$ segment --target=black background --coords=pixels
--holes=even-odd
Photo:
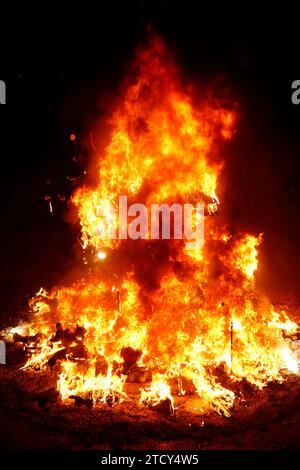
[[[67,7],[50,5],[15,7],[13,13],[2,12],[1,33],[0,79],[5,80],[7,87],[7,105],[0,106],[1,220],[0,312],[3,323],[9,322],[19,307],[25,294],[40,287],[54,285],[76,264],[78,228],[66,223],[63,205],[57,204],[53,218],[43,197],[50,191],[70,193],[71,189],[65,177],[78,175],[78,167],[72,162],[74,147],[69,139],[70,132],[75,132],[82,141],[82,152],[87,155],[84,138],[103,111],[102,103],[115,95],[137,45],[146,40],[149,27],[159,34],[175,55],[183,75],[197,83],[214,81],[221,75],[229,85],[234,99],[239,102],[241,116],[236,137],[226,150],[226,165],[221,183],[222,207],[230,223],[251,231],[265,233],[261,256],[261,270],[257,280],[270,296],[275,291],[298,291],[300,270],[300,208],[300,107],[291,103],[291,82],[300,78],[298,35],[300,15],[293,4],[263,6],[252,2],[242,3],[214,2],[210,5],[202,2],[141,1],[137,2],[110,2],[109,6],[88,4]]]

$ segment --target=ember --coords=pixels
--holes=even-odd
[[[29,301],[31,313],[29,324],[22,326],[22,333],[7,329],[6,337],[22,345],[29,355],[23,370],[52,370],[56,375],[57,389],[63,401],[90,408],[98,404],[114,406],[130,397],[125,385],[136,383],[141,404],[167,414],[173,414],[179,399],[187,394],[197,395],[197,407],[204,413],[212,410],[230,417],[240,384],[246,383],[262,388],[272,381],[282,382],[287,376],[298,372],[298,365],[292,346],[292,337],[297,334],[298,326],[290,320],[286,311],[276,312],[270,302],[255,287],[255,273],[258,268],[258,248],[262,240],[262,234],[233,233],[218,219],[217,212],[220,204],[217,194],[217,185],[223,164],[221,154],[223,142],[233,137],[238,116],[236,110],[211,99],[197,105],[182,87],[178,73],[160,39],[154,38],[148,48],[139,50],[135,66],[137,73],[121,97],[110,120],[111,130],[110,142],[98,160],[98,183],[93,187],[82,185],[73,194],[71,203],[78,213],[85,256],[92,254],[100,260],[99,268],[71,286],[61,286],[48,293],[42,289]],[[117,208],[119,196],[126,196],[131,204],[142,203],[148,207],[154,203],[190,202],[205,204],[205,244],[191,251],[183,240],[164,240],[109,238],[105,237],[107,225],[113,222],[112,207]],[[45,392],[36,398],[42,407],[47,401],[49,393]],[[51,390],[49,401],[56,399],[55,391]]]

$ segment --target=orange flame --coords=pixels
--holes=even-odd
[[[217,216],[205,219],[205,242],[202,248],[193,252],[185,250],[184,244],[171,240],[166,245],[167,257],[157,242],[108,240],[105,235],[109,224],[115,220],[110,207],[116,207],[119,195],[126,195],[131,201],[145,204],[180,201],[205,203],[208,215],[214,213],[218,205],[217,184],[222,167],[222,159],[218,156],[222,139],[231,139],[235,131],[236,113],[211,100],[196,105],[181,84],[178,73],[160,40],[155,38],[149,48],[139,50],[136,63],[137,72],[135,78],[127,87],[110,119],[111,129],[110,142],[98,160],[99,177],[96,187],[81,186],[72,197],[81,224],[83,247],[90,247],[101,261],[99,271],[69,287],[62,287],[51,293],[39,292],[33,306],[34,313],[27,331],[44,333],[44,338],[39,353],[31,357],[25,367],[40,365],[46,367],[49,358],[58,347],[49,344],[54,322],[59,321],[66,327],[73,328],[78,324],[86,329],[84,343],[89,359],[82,362],[70,361],[68,357],[60,362],[58,388],[64,400],[73,394],[93,397],[93,401],[103,403],[110,395],[115,403],[124,397],[123,386],[125,378],[116,365],[122,364],[121,349],[129,346],[144,353],[140,361],[153,371],[152,383],[142,394],[142,402],[154,404],[167,397],[174,403],[169,381],[177,377],[179,363],[182,376],[193,385],[203,409],[213,409],[229,416],[235,397],[234,393],[223,386],[217,372],[219,365],[236,381],[244,379],[261,388],[270,380],[283,380],[286,371],[297,372],[298,368],[288,341],[283,338],[281,330],[293,331],[297,327],[284,312],[277,313],[267,299],[256,291],[254,274],[258,266],[257,249],[263,237],[246,234],[231,235],[221,226]],[[97,372],[98,360],[106,362],[107,367]],[[112,249],[116,258],[112,262],[109,255]]]

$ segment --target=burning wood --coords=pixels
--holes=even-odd
[[[174,399],[171,394],[171,389],[169,385],[165,382],[164,378],[159,375],[155,375],[155,379],[148,389],[142,390],[140,401],[147,406],[152,409],[160,413],[170,415],[174,415]]]
[[[68,346],[64,348],[59,350],[52,355],[51,356],[48,361],[48,365],[52,368],[56,365],[57,361],[67,360],[71,360],[75,361],[81,359],[88,359],[88,354],[83,344],[79,344],[75,346],[70,347],[69,344],[73,344],[68,342]]]
[[[170,398],[164,398],[166,399],[162,399],[159,403],[153,405],[151,404],[150,403],[148,407],[154,411],[155,411],[164,415],[170,416],[174,415],[174,409],[173,404]],[[146,404],[147,406],[147,401]]]
[[[49,340],[53,343],[57,342],[61,342],[63,346],[68,347],[74,343],[78,343],[76,344],[82,343],[83,340],[86,332],[85,328],[81,327],[77,325],[75,330],[73,331],[72,332],[70,328],[64,329],[63,328],[61,323],[57,323],[56,326],[56,332],[54,336]]]
[[[43,335],[40,333],[30,336],[30,335],[23,336],[17,333],[14,333],[13,337],[13,341],[16,343],[22,343],[24,347],[29,346],[33,343],[36,345],[38,345],[41,341],[43,339]]]
[[[63,348],[52,355],[48,361],[48,364],[50,367],[51,368],[55,365],[57,361],[62,360],[66,360],[67,358],[67,352],[68,352],[66,348]]]

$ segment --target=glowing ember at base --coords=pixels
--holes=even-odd
[[[152,385],[147,389],[142,391],[140,401],[147,406],[155,407],[156,406],[163,402],[167,403],[168,410],[171,414],[174,413],[174,399],[171,394],[171,389],[169,385],[165,383],[164,377],[158,374],[153,377]]]

